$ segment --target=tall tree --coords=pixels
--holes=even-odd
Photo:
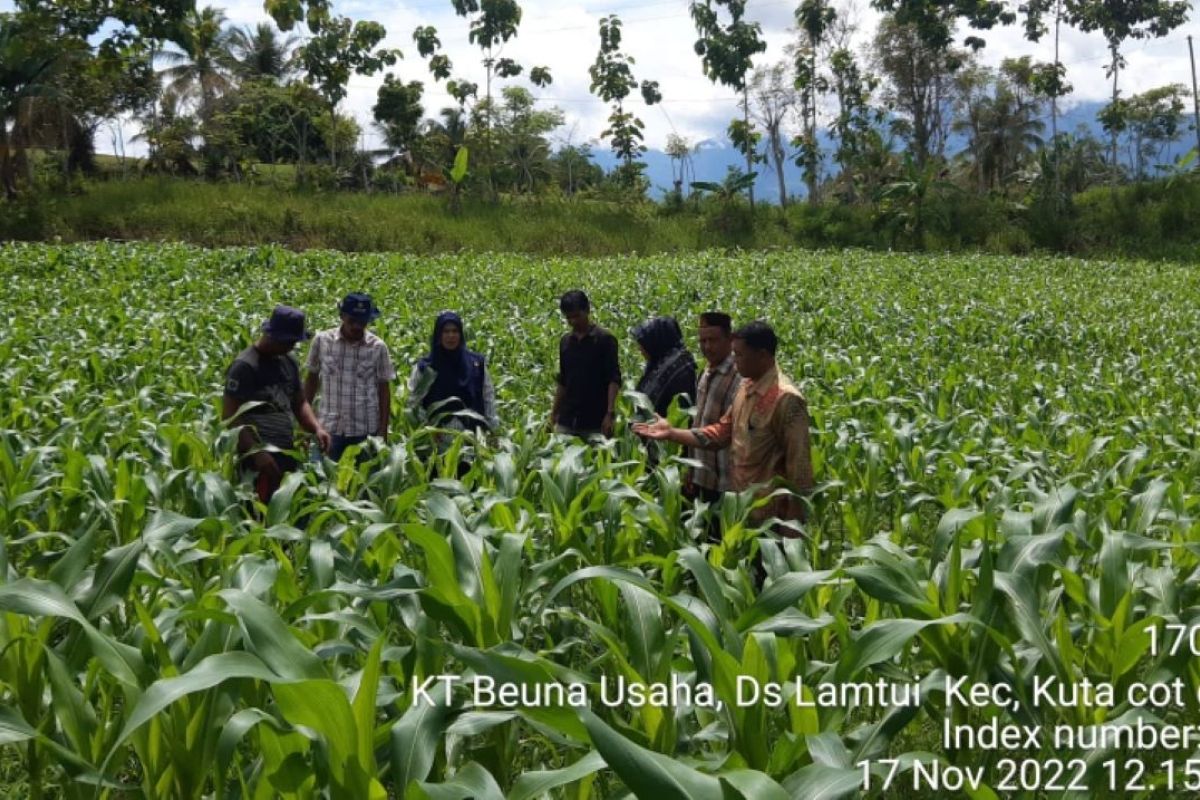
[[[269,23],[260,23],[253,27],[236,28],[229,30],[228,47],[231,69],[240,80],[266,80],[277,83],[285,82],[296,71],[292,53],[299,39],[294,35],[281,36],[279,31]]]
[[[1166,36],[1173,30],[1186,22],[1191,4],[1189,0],[1064,0],[1065,20],[1085,32],[1099,31],[1104,36],[1111,54],[1105,73],[1112,79],[1112,95],[1110,108],[1117,108],[1119,97],[1119,73],[1126,63],[1121,53],[1121,47],[1129,39],[1136,40]],[[1110,159],[1113,170],[1113,181],[1115,185],[1118,170],[1117,157],[1117,130],[1113,127],[1110,131]]]
[[[155,101],[161,88],[159,78],[153,68],[152,55],[146,41],[129,43],[119,51],[103,48],[93,52],[80,52],[61,61],[52,76],[53,91],[36,101],[44,125],[41,144],[49,148],[61,148],[64,171],[89,170],[93,167],[94,137],[100,126],[124,113],[135,113]]]
[[[695,180],[694,165],[692,159],[694,149],[692,143],[686,138],[676,133],[672,133],[668,135],[664,152],[670,158],[672,169],[673,189],[681,200],[683,196],[683,186],[688,183],[688,173],[691,172],[691,181]]]
[[[1004,0],[871,0],[871,5],[878,10],[888,13],[900,26],[908,26],[917,38],[933,51],[948,50],[953,43],[956,23],[960,20],[965,21],[969,27],[978,30],[989,30],[998,24],[1007,25],[1017,21],[1017,15]],[[1019,8],[1032,18],[1030,25],[1039,26],[1043,0],[1029,0]],[[979,50],[985,43],[981,37],[970,35],[964,38],[963,45],[973,51]]]
[[[951,48],[937,49],[925,43],[917,27],[886,17],[881,23],[874,41],[877,67],[888,81],[883,96],[889,107],[897,116],[893,124],[894,129],[907,140],[918,172],[923,171],[929,159],[942,156],[949,128],[955,95],[954,74],[967,63],[968,54]]]
[[[304,163],[311,157],[317,158],[326,157],[328,144],[321,135],[326,111],[325,101],[312,87],[296,80],[281,86],[267,79],[244,81],[239,87],[219,100],[216,118],[260,161],[266,163]]]
[[[185,17],[195,11],[192,0],[73,0],[69,2],[47,2],[43,0],[15,0],[15,13],[0,15],[0,182],[7,197],[16,195],[14,154],[9,141],[9,131],[19,107],[26,98],[57,96],[56,103],[69,99],[72,106],[96,111],[124,93],[124,88],[100,88],[99,103],[78,95],[65,99],[63,88],[79,89],[98,68],[129,63],[131,74],[141,70],[133,62],[145,63],[145,52],[167,38],[182,39]],[[64,76],[71,74],[81,77],[73,83]],[[59,111],[69,111],[64,104]]]
[[[425,110],[421,102],[424,86],[418,81],[403,82],[389,72],[377,92],[377,100],[371,111],[388,147],[411,162],[413,149],[420,132],[420,124]]]
[[[630,189],[637,187],[644,165],[638,158],[645,150],[642,120],[626,109],[625,100],[638,88],[646,105],[653,105],[662,99],[657,82],[646,80],[638,82],[632,72],[633,58],[621,52],[621,20],[613,14],[602,18],[599,24],[600,48],[595,61],[588,70],[591,80],[590,91],[606,103],[613,104],[608,120],[608,128],[601,133],[601,137],[609,140],[613,150],[623,164],[617,169],[620,183]]]
[[[822,49],[827,33],[835,21],[838,13],[824,0],[803,0],[794,15],[802,39],[794,51],[795,67],[795,87],[799,92],[799,102],[803,124],[802,133],[795,143],[798,147],[798,162],[802,165],[808,190],[808,198],[810,205],[817,202],[821,156],[818,141],[818,111],[821,96],[829,90],[829,82],[818,70],[818,54]]]
[[[1100,118],[1105,129],[1112,135],[1124,134],[1127,139],[1128,155],[1135,179],[1142,180],[1148,176],[1148,163],[1160,158],[1166,146],[1178,140],[1184,129],[1184,116],[1186,88],[1178,83],[1151,89],[1126,99],[1122,98],[1101,111]]]
[[[140,38],[107,39],[95,33],[96,45],[77,35],[57,6],[46,6],[0,15],[0,182],[7,197],[15,196],[18,173],[23,171],[28,183],[33,179],[32,161],[27,156],[27,148],[35,146],[59,151],[64,175],[72,170],[91,168],[94,134],[100,123],[144,104],[157,89],[147,40]]]
[[[797,108],[799,96],[788,62],[780,61],[768,67],[755,70],[750,80],[751,115],[754,122],[762,127],[766,137],[766,149],[775,168],[781,207],[787,205],[787,194],[784,167],[788,160],[787,141],[784,125]],[[810,193],[815,194],[815,189],[810,186]]]
[[[8,127],[15,122],[22,101],[46,91],[55,66],[64,56],[64,52],[46,45],[53,30],[45,20],[23,15],[0,13],[0,178],[6,198],[11,199],[17,196],[16,169]]]
[[[304,68],[306,81],[315,87],[326,101],[330,117],[330,130],[335,136],[338,130],[336,108],[347,94],[347,85],[352,74],[371,75],[396,62],[402,56],[398,50],[377,47],[387,34],[385,28],[378,23],[370,21],[353,22],[347,17],[336,17],[323,21],[319,30],[299,49],[299,59]],[[336,142],[330,142],[331,160],[336,169]]]
[[[856,198],[854,175],[859,159],[870,150],[872,139],[878,139],[876,128],[882,120],[882,111],[872,104],[872,98],[879,85],[879,78],[864,72],[850,48],[840,47],[832,52],[829,59],[832,89],[836,99],[837,111],[831,125],[832,133],[837,142],[834,157],[839,166],[839,182],[847,199],[853,202]]]
[[[483,54],[482,63],[485,69],[485,102],[484,133],[489,191],[494,192],[492,143],[491,134],[493,111],[493,79],[515,77],[523,71],[523,66],[512,59],[500,55],[503,45],[516,36],[522,17],[521,6],[514,0],[451,0],[455,13],[469,21],[469,41],[479,47]],[[535,86],[542,87],[551,84],[551,76],[547,67],[535,67],[530,72],[530,80]]]
[[[757,140],[749,119],[748,81],[754,55],[765,51],[766,43],[762,38],[760,24],[744,19],[748,0],[691,0],[689,10],[699,37],[694,46],[695,51],[701,58],[704,74],[712,81],[730,87],[742,96],[743,119],[739,128],[736,122],[730,127],[731,136],[745,157],[747,174],[752,173],[757,151],[756,146]],[[753,181],[748,181],[748,193],[752,209],[754,204]],[[729,22],[721,22],[721,8],[728,14]]]
[[[195,99],[202,122],[211,119],[216,99],[232,85],[229,69],[231,60],[225,13],[216,7],[209,6],[188,16],[178,49],[164,51],[161,56],[170,66],[163,71],[168,90],[180,97]]]
[[[956,115],[950,127],[953,132],[966,137],[966,152],[969,156],[972,176],[978,191],[983,194],[987,190],[990,173],[982,152],[987,139],[986,128],[986,109],[995,80],[995,71],[990,67],[980,64],[971,64],[959,70],[955,76],[957,99]]]
[[[968,134],[968,144],[978,185],[981,191],[1004,187],[1008,178],[1026,163],[1043,143],[1041,136],[1044,125],[1039,118],[1047,97],[1039,91],[1034,79],[1041,67],[1026,56],[1019,59],[1004,59],[998,72],[974,64],[959,71],[960,101],[966,110],[954,124],[955,131]]]
[[[592,160],[591,146],[585,143],[580,145],[564,144],[551,157],[550,162],[557,184],[564,194],[570,197],[582,190],[599,185],[603,179],[603,169]]]
[[[535,99],[528,89],[518,86],[507,86],[502,91],[502,101],[496,110],[496,132],[502,181],[518,193],[534,193],[550,179],[552,170],[550,165],[551,145],[547,135],[563,124],[565,117],[559,108],[539,109],[535,107]]]
[[[835,111],[829,127],[836,144],[834,159],[839,167],[835,185],[840,197],[850,203],[858,200],[860,183],[870,194],[876,181],[871,176],[880,172],[880,157],[884,156],[885,144],[877,129],[883,119],[883,111],[873,103],[873,97],[880,84],[880,79],[861,65],[853,50],[853,42],[859,28],[852,3],[847,3],[835,19],[826,34],[827,52],[825,56],[828,72],[828,84],[835,101]]]
[[[1054,58],[1052,64],[1042,68],[1035,77],[1040,92],[1050,99],[1051,111],[1051,157],[1057,160],[1062,149],[1055,144],[1059,138],[1058,121],[1059,113],[1058,100],[1073,91],[1066,79],[1066,69],[1060,59],[1061,26],[1064,19],[1063,0],[1028,0],[1021,7],[1025,14],[1025,37],[1032,42],[1036,42],[1048,31],[1044,19],[1047,14],[1053,14]],[[1062,198],[1061,187],[1055,185],[1054,196],[1056,205]],[[1054,180],[1058,182],[1061,171],[1056,163],[1054,170]]]
[[[96,52],[105,51],[116,52],[132,44],[182,40],[196,8],[193,0],[60,0],[51,3],[44,0],[15,0],[14,5],[21,17],[36,17],[55,31],[56,38],[50,44],[68,48],[83,43]]]

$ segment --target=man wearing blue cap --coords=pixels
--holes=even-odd
[[[297,461],[286,452],[294,449],[294,428],[297,421],[303,429],[313,434],[324,451],[330,447],[330,436],[317,419],[302,390],[298,362],[291,352],[297,343],[311,338],[305,327],[305,316],[302,310],[279,304],[262,327],[262,334],[257,341],[238,355],[227,372],[223,400],[223,419],[234,418],[245,403],[257,404],[238,417],[237,422],[242,425],[238,441],[238,452],[245,456],[241,467],[257,471],[256,489],[261,500],[266,503],[280,484],[284,473],[297,467]],[[246,455],[265,444],[271,448]]]
[[[387,437],[390,418],[391,394],[390,384],[397,376],[386,344],[366,328],[381,314],[368,294],[352,293],[346,296],[339,307],[341,322],[339,327],[317,333],[308,354],[304,393],[311,404],[320,392],[319,421],[333,436],[327,455],[338,461],[346,447],[363,442],[369,436]]]

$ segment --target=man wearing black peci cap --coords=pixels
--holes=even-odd
[[[262,327],[262,334],[254,344],[239,353],[227,373],[223,401],[222,418],[231,420],[246,403],[258,403],[236,420],[243,425],[238,440],[238,453],[245,455],[240,466],[257,472],[256,487],[260,500],[267,502],[280,485],[284,473],[296,468],[297,464],[293,457],[284,452],[261,450],[247,456],[255,448],[265,445],[284,451],[294,450],[294,428],[297,421],[304,430],[314,434],[321,449],[327,451],[330,445],[330,436],[317,419],[302,390],[298,362],[291,353],[296,343],[311,338],[305,327],[305,314],[297,308],[279,304]]]
[[[320,391],[319,421],[331,434],[331,445],[327,454],[333,460],[339,460],[346,447],[363,442],[369,436],[387,437],[390,419],[391,383],[397,377],[386,344],[366,327],[379,316],[380,312],[368,294],[352,293],[345,297],[339,307],[341,326],[317,333],[308,354],[304,393],[310,404]]]

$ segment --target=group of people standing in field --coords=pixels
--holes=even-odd
[[[769,325],[758,320],[735,329],[728,314],[708,311],[698,318],[697,339],[706,366],[699,371],[675,317],[657,316],[635,327],[632,333],[647,364],[636,386],[654,408],[654,421],[634,422],[631,429],[645,440],[681,443],[700,466],[690,468],[684,489],[690,498],[715,504],[727,492],[756,488],[771,499],[753,513],[756,523],[775,518],[781,535],[796,535],[805,516],[802,497],[813,485],[806,400],[776,364],[777,336]],[[296,469],[294,425],[312,434],[322,454],[339,461],[346,448],[374,437],[388,438],[393,384],[397,376],[386,344],[367,328],[381,313],[367,294],[351,293],[339,304],[340,326],[312,334],[306,329],[304,312],[286,305],[276,306],[257,340],[238,355],[226,374],[222,416],[241,426],[238,441],[241,468],[253,473],[259,498],[267,502],[286,472]],[[622,383],[616,336],[592,321],[590,301],[583,291],[565,293],[558,304],[570,330],[560,338],[558,372],[549,423],[554,433],[585,438],[613,435],[616,403]],[[446,310],[435,319],[429,352],[415,364],[408,379],[408,405],[442,415],[441,427],[456,430],[494,430],[499,426],[494,389],[484,355],[468,350],[463,318]],[[673,428],[665,418],[676,397],[680,405],[696,408],[692,426]],[[297,343],[311,339],[304,376],[292,351]]]

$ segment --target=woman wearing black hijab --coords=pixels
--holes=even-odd
[[[637,390],[647,396],[657,414],[665,417],[672,400],[677,396],[685,396],[681,403],[689,405],[696,395],[697,368],[693,357],[684,345],[680,326],[673,316],[653,317],[634,328],[633,335],[640,346],[647,361],[645,369],[637,385]]]
[[[494,390],[483,356],[467,349],[465,331],[461,317],[453,311],[444,311],[436,317],[429,353],[418,361],[409,379],[409,406],[414,409],[418,404],[431,413],[452,415],[442,421],[441,426],[453,430],[477,429],[483,427],[494,431],[499,422],[496,412]],[[483,422],[457,412],[470,411],[482,417]]]

